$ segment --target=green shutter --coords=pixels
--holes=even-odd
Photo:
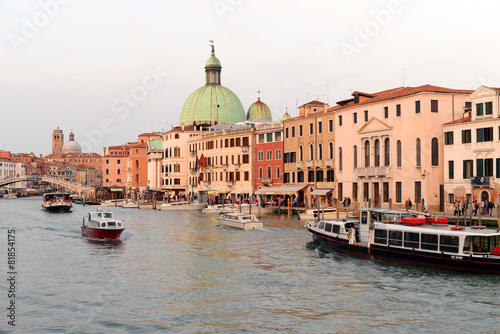
[[[483,161],[482,159],[478,159],[476,160],[477,168],[477,177],[481,177],[484,176]]]
[[[449,180],[454,179],[454,161],[449,161]]]
[[[482,103],[478,103],[477,105],[476,103],[476,112],[477,116],[482,116],[483,114],[483,105]]]
[[[484,140],[484,132],[482,128],[478,129],[476,129],[476,134],[477,136],[476,135],[477,142],[483,142]]]
[[[500,178],[500,158],[496,158],[496,178]]]
[[[466,165],[467,161],[465,159],[463,162],[463,179],[466,179]]]

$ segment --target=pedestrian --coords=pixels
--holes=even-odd
[[[412,206],[412,203],[409,197],[408,200],[408,210],[411,210]]]
[[[454,214],[454,216],[457,216],[458,211],[457,208],[457,201],[455,200],[453,208]]]
[[[479,205],[476,199],[474,202],[474,215],[478,215],[477,214],[479,208]]]

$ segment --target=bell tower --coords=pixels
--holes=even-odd
[[[54,130],[52,137],[52,154],[61,154],[62,152],[62,147],[64,143],[64,138],[63,131],[59,129],[59,127],[57,127],[57,129]]]

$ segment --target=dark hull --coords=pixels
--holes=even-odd
[[[57,205],[59,206],[52,206],[44,207],[44,210],[50,212],[69,212],[72,208],[72,206],[71,205],[63,206]]]
[[[391,262],[395,262],[421,266],[429,266],[446,269],[491,274],[500,274],[500,258],[454,255],[442,253],[437,253],[406,249],[396,247],[373,245],[369,248],[361,245],[350,245],[347,240],[337,238],[323,235],[314,231],[309,230],[315,240],[321,245],[331,250],[360,257]]]
[[[82,226],[81,228],[82,234],[82,235],[90,238],[99,239],[105,239],[114,240],[119,238],[122,233],[124,229],[115,229],[111,230],[105,229],[90,228]]]

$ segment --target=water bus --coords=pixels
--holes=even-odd
[[[42,207],[45,211],[54,212],[69,212],[72,208],[72,204],[71,199],[69,193],[56,192],[54,193],[47,193],[43,195],[43,200]]]

